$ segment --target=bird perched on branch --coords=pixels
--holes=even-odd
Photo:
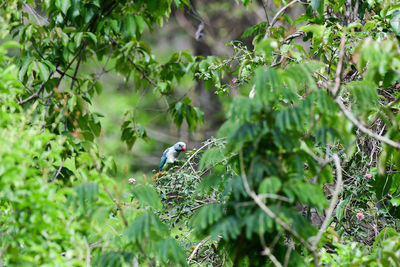
[[[160,169],[159,167],[159,172],[161,172],[165,165],[174,163],[177,159],[178,156],[181,151],[185,151],[186,149],[186,144],[183,142],[177,142],[174,146],[167,148],[164,152],[161,158]]]

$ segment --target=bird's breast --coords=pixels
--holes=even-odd
[[[174,151],[169,151],[166,156],[167,156],[167,163],[174,163],[176,159],[176,155],[175,155]]]

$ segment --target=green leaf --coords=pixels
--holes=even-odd
[[[263,194],[265,193],[269,194],[273,194],[277,193],[280,189],[282,185],[282,184],[279,178],[277,177],[264,178],[260,185],[258,190],[259,194]]]
[[[49,77],[49,70],[47,66],[43,63],[41,62],[37,62],[37,65],[39,69],[39,74],[42,80],[43,81],[47,81]]]
[[[89,36],[89,37],[94,43],[95,45],[97,43],[97,39],[96,35],[91,32],[86,32],[85,35],[88,36]]]
[[[389,201],[391,202],[393,206],[397,207],[400,206],[400,198],[393,198]]]
[[[311,5],[314,12],[318,11],[321,15],[323,14],[324,4],[324,0],[311,0]]]
[[[135,21],[137,26],[137,30],[139,34],[142,34],[146,26],[146,23],[143,17],[141,16],[135,16]]]
[[[22,62],[22,67],[21,67],[19,72],[19,76],[18,76],[20,81],[23,81],[24,79],[24,77],[27,72],[27,70],[29,66],[32,62],[35,59],[31,57],[30,57],[26,59]]]
[[[223,214],[222,205],[220,204],[216,204],[212,203],[214,204],[209,204],[202,207],[194,214],[191,220],[191,225],[198,229],[204,229],[208,226],[221,218]]]
[[[278,71],[274,68],[260,68],[256,70],[256,83],[255,92],[259,97],[255,99],[259,99],[266,105],[270,105],[270,102],[276,100],[276,96],[278,91],[283,87],[282,82],[279,76]]]
[[[71,6],[71,1],[69,0],[56,0],[56,6],[61,10],[64,15],[66,15],[66,14],[68,10]]]
[[[83,32],[80,32],[76,34],[74,38],[76,45],[76,47],[79,47],[81,44],[83,36]]]
[[[95,202],[98,198],[98,184],[95,182],[88,182],[77,185],[74,189],[76,194],[75,196],[71,196],[68,201],[68,204],[72,204],[75,210],[79,211],[83,214],[87,215],[88,212],[92,212],[94,208],[94,206],[93,208]]]
[[[213,227],[212,226],[211,233],[212,237],[217,238],[221,234],[223,238],[227,240],[233,240],[239,236],[241,231],[241,220],[238,218],[234,216],[228,216],[230,217],[225,217],[217,222]]]
[[[136,30],[137,26],[136,21],[134,16],[128,16],[124,18],[122,26],[122,32],[125,38],[135,38],[136,36]]]
[[[151,212],[147,211],[138,217],[125,229],[124,234],[125,237],[135,242],[137,241],[140,242],[149,237],[153,240],[158,240],[167,234],[168,228],[161,221],[156,215]]]
[[[379,98],[377,88],[373,83],[365,81],[355,81],[347,84],[348,87],[354,100],[353,111],[358,112],[363,112],[371,110],[378,107],[379,103]]]
[[[174,265],[172,263],[181,265],[186,266],[186,256],[183,250],[175,240],[171,238],[170,238],[159,241],[156,246],[158,251],[157,255],[159,259],[165,263],[170,263],[170,265]]]
[[[199,166],[199,170],[202,170],[211,166],[219,162],[224,158],[224,154],[222,150],[219,148],[213,148],[209,149],[202,155]]]
[[[139,200],[140,204],[144,206],[148,205],[149,206],[156,210],[160,210],[162,208],[162,204],[158,194],[155,189],[151,186],[150,185],[138,184],[140,185],[136,185],[132,191],[133,194],[135,198]]]
[[[390,24],[394,32],[398,35],[400,35],[400,10],[396,10],[392,15],[392,17],[390,21]]]
[[[348,204],[350,200],[350,198],[346,198],[339,203],[336,208],[336,217],[338,221],[339,222],[340,222],[345,218],[346,212],[346,207]]]
[[[381,174],[377,175],[373,183],[373,186],[375,190],[376,194],[376,196],[379,200],[386,196],[390,189],[391,185],[393,181],[393,177],[390,175],[379,175]]]

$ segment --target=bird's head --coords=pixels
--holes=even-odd
[[[179,142],[174,145],[174,149],[177,151],[185,151],[186,149],[186,144],[183,142]]]

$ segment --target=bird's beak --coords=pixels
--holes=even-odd
[[[183,151],[187,150],[186,149],[186,147],[182,147]]]

